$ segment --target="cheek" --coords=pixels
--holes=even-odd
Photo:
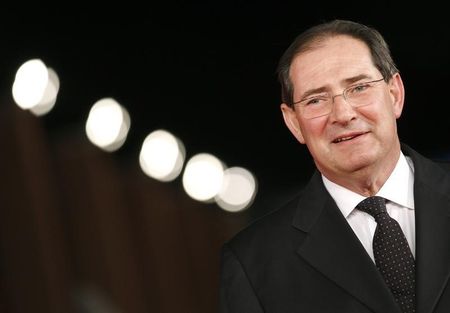
[[[373,99],[371,103],[365,106],[358,107],[357,110],[361,115],[368,119],[372,120],[376,120],[382,118],[386,118],[386,115],[390,115],[395,116],[394,107],[394,100],[389,92],[385,91],[378,95]]]
[[[396,117],[393,106],[385,102],[384,104],[380,103],[377,105],[362,107],[359,108],[360,118],[376,133],[380,135],[383,133],[390,132],[396,125]]]
[[[300,123],[301,127],[306,143],[311,142],[313,143],[321,137],[323,137],[325,134],[327,122],[327,117],[326,116],[313,119],[308,120],[304,120]]]
[[[358,111],[361,117],[370,123],[376,123],[383,120],[389,115],[393,114],[392,107],[388,108],[387,105],[385,105],[381,103],[375,103],[370,105],[361,107],[358,108]]]

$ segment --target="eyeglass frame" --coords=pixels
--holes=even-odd
[[[343,90],[340,94],[330,95],[330,93],[326,92],[329,96],[331,101],[331,104],[334,104],[334,99],[339,96],[342,96],[344,100],[354,108],[364,106],[369,104],[354,105],[348,102],[346,95],[346,94],[351,88],[355,88],[362,85],[367,84],[377,83],[382,81],[386,79],[383,77],[381,78],[376,80],[365,82],[358,83],[350,85],[343,89]],[[305,106],[302,102],[313,99],[316,97],[314,95],[313,97],[309,97],[292,103],[292,107],[296,107],[294,106],[298,104]],[[331,113],[332,112],[332,108],[331,106],[331,110],[327,113],[307,118],[305,119],[312,119],[327,115]]]

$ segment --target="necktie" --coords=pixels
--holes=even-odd
[[[415,264],[414,259],[407,241],[398,222],[389,216],[386,210],[385,199],[377,196],[373,196],[365,199],[356,208],[373,216],[377,224],[373,240],[373,249],[376,265],[381,273],[394,296],[403,313],[411,313],[415,312]]]

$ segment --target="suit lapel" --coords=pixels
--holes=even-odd
[[[300,199],[302,210],[298,210],[293,222],[293,226],[307,233],[307,237],[299,247],[297,251],[299,255],[316,269],[374,311],[379,313],[400,312],[396,303],[373,262],[340,212],[333,200],[324,187],[319,173],[316,173],[307,188],[304,196]]]
[[[414,162],[415,174],[415,182],[414,186],[415,200],[416,234],[416,268],[417,290],[417,311],[420,313],[431,313],[437,304],[445,286],[448,284],[450,272],[450,200],[449,196],[450,192],[450,178],[445,171],[413,152],[409,152]]]

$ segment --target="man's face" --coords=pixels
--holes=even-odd
[[[380,165],[388,159],[398,158],[399,148],[396,126],[396,119],[400,116],[403,106],[404,91],[400,76],[396,73],[388,83],[382,81],[374,86],[373,95],[369,104],[358,107],[353,107],[341,96],[334,97],[331,114],[308,119],[303,116],[297,106],[292,108],[283,103],[281,107],[286,124],[297,139],[302,143],[306,144],[319,170],[328,178],[335,181],[341,176],[376,165]],[[341,35],[329,38],[321,42],[311,50],[298,55],[294,58],[290,71],[290,76],[293,86],[293,101],[297,102],[311,95],[311,91],[319,90],[334,95],[342,94],[343,90],[350,85],[381,79],[382,75],[374,65],[368,48],[363,42],[348,36]]]

